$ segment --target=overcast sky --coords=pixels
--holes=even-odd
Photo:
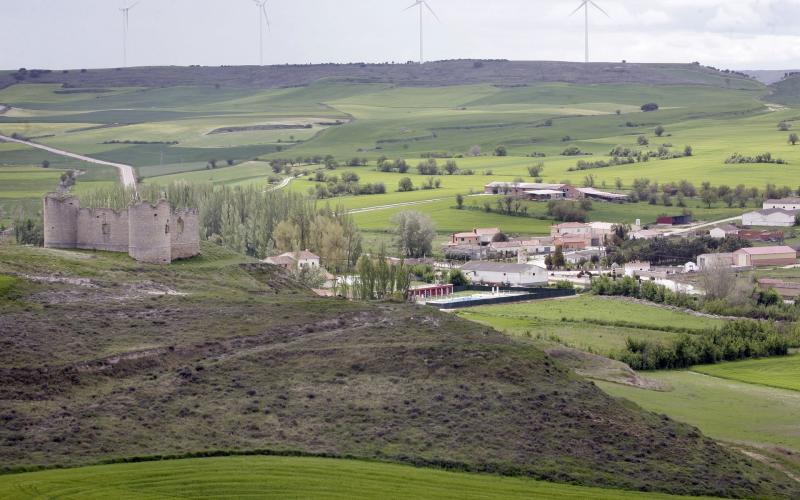
[[[800,67],[800,0],[595,0],[610,16],[591,10],[592,60],[643,62],[700,62],[723,68],[740,69],[784,69]],[[416,11],[401,12],[414,0],[267,0],[272,28],[265,36],[265,64],[362,61],[366,62],[405,61],[418,58],[418,19]],[[581,0],[428,0],[442,22],[425,15],[426,60],[462,58],[500,58],[520,60],[583,60],[583,16],[570,14]],[[0,0],[0,68],[71,68],[122,66],[122,0]],[[258,63],[258,9],[252,0],[143,0],[130,11],[129,65],[233,65]]]

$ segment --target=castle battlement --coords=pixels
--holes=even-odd
[[[152,263],[169,263],[174,260],[192,257],[199,254],[199,232],[198,213],[196,209],[184,209],[172,210],[168,202],[163,199],[154,204],[143,202],[132,204],[125,210],[118,211],[108,208],[81,208],[79,199],[69,195],[49,194],[44,198],[44,246],[50,248],[99,250],[117,252],[125,252],[138,261]]]

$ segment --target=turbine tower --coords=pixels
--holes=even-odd
[[[585,31],[585,62],[588,63],[589,61],[589,10],[590,6],[595,8],[604,14],[608,17],[610,17],[606,11],[605,11],[598,5],[592,0],[583,0],[581,3],[570,15],[573,15],[583,8],[584,9]]]
[[[433,15],[436,20],[440,22],[440,20],[436,14],[430,6],[426,0],[417,0],[411,5],[402,11],[404,12],[418,6],[419,12],[419,38],[420,64],[424,63],[423,52],[423,15],[425,7]]]
[[[129,22],[129,11],[135,7],[141,1],[137,1],[129,6],[125,7],[125,3],[123,1],[123,7],[119,10],[122,12],[123,28],[123,67],[127,67],[127,42]]]
[[[270,27],[270,24],[267,12],[266,7],[267,0],[253,0],[259,10],[259,65],[263,65],[264,23],[268,31]]]

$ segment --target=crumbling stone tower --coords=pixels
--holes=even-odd
[[[49,193],[44,199],[44,246],[50,248],[73,248],[125,252],[138,261],[150,263],[165,264],[177,259],[188,258],[199,254],[199,227],[197,210],[184,208],[173,212],[167,200],[160,200],[154,205],[147,202],[136,203],[121,211],[104,208],[91,209],[81,208],[78,198]]]

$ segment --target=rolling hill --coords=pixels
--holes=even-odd
[[[273,267],[262,268],[212,245],[203,245],[203,257],[165,267],[138,265],[123,255],[0,246],[0,273],[5,274],[0,304],[0,374],[0,459],[7,471],[32,466],[83,465],[114,458],[255,450],[355,458],[521,476],[565,483],[667,493],[745,497],[797,497],[800,488],[783,475],[715,443],[695,429],[612,398],[531,345],[515,341],[487,327],[424,307],[390,303],[361,303],[315,297]]]

